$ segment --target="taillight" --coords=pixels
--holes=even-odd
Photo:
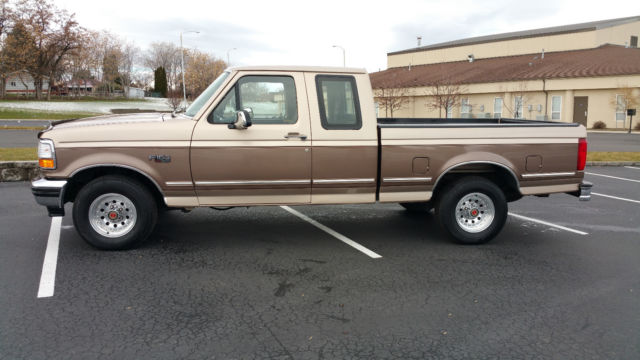
[[[579,139],[578,147],[578,151],[577,170],[581,171],[585,169],[587,156],[587,141],[584,137]]]

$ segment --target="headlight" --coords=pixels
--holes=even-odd
[[[42,139],[39,143],[38,150],[39,166],[43,169],[47,169],[52,170],[56,168],[55,149],[53,141],[48,139]]]

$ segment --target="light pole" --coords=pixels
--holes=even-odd
[[[230,65],[230,52],[234,50],[237,50],[237,48],[233,48],[228,50],[227,51],[227,67],[231,66]]]
[[[183,94],[183,100],[185,108],[187,103],[186,98],[186,92],[185,75],[184,58],[183,37],[183,33],[194,33],[199,34],[199,31],[187,31],[185,32],[181,31],[180,33],[180,37],[181,59],[182,76]]]
[[[346,53],[345,49],[342,46],[336,45],[331,46],[334,48],[338,48],[342,50],[343,56],[343,67],[346,67],[346,62],[345,57],[346,59]]]

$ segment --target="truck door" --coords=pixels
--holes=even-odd
[[[192,176],[200,205],[281,204],[309,203],[311,195],[311,133],[303,73],[270,73],[242,72],[227,87],[225,95],[214,105],[212,111],[196,125],[192,139],[191,154]],[[237,110],[250,109],[252,125],[245,130],[232,129],[227,126],[235,121]]]
[[[312,169],[313,179],[311,200],[313,204],[330,203],[362,203],[375,202],[377,170],[377,120],[374,112],[373,99],[368,76],[365,72],[356,74],[348,73],[305,73],[313,136],[312,143]]]

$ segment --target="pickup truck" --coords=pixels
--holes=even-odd
[[[47,207],[49,216],[64,216],[66,202],[73,202],[73,222],[78,233],[90,244],[101,249],[125,249],[150,236],[155,226],[159,211],[175,208],[321,204],[382,203],[399,203],[410,211],[428,211],[433,208],[440,224],[453,239],[463,244],[480,244],[488,241],[499,233],[507,219],[508,203],[527,195],[547,196],[552,193],[568,193],[589,201],[591,185],[583,181],[586,156],[586,129],[579,124],[507,119],[377,119],[369,75],[363,69],[307,67],[235,67],[225,71],[182,113],[114,115],[59,122],[39,134],[38,156],[43,178],[32,182],[32,191],[38,203]]]

